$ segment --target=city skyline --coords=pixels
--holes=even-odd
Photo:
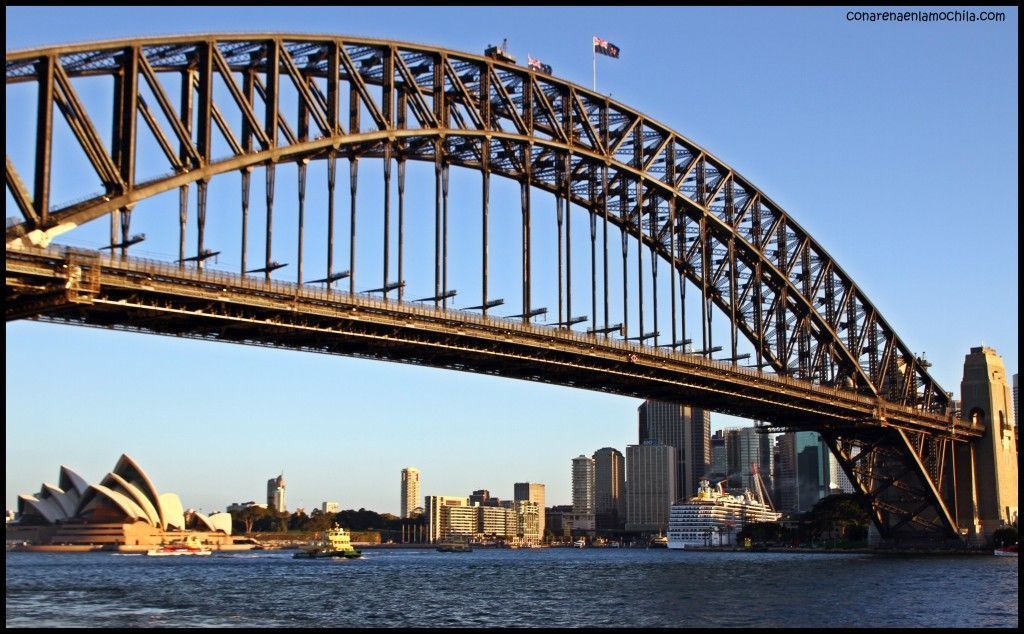
[[[555,74],[589,87],[591,79],[590,37],[596,33],[621,47],[620,59],[600,58],[597,89],[656,118],[731,164],[790,212],[851,274],[911,348],[935,364],[930,370],[944,388],[958,394],[964,357],[972,346],[990,345],[1003,357],[1009,375],[1017,371],[1017,135],[1016,58],[1016,38],[1006,36],[1012,25],[952,24],[886,26],[846,22],[841,9],[768,10],[657,9],[658,24],[631,27],[620,9],[594,9],[586,19],[572,20],[573,8],[544,8],[555,18],[542,25],[519,9],[484,8],[462,11],[456,25],[437,18],[455,14],[444,8],[403,9],[404,20],[394,20],[394,9],[317,10],[317,18],[282,9],[208,10],[198,19],[190,8],[61,8],[64,19],[43,30],[29,27],[52,9],[6,8],[8,51],[56,43],[171,32],[256,31],[333,32],[420,42],[476,53],[505,35],[522,61],[528,51],[554,67]],[[484,487],[501,499],[512,499],[514,482],[546,483],[548,507],[571,500],[565,465],[576,455],[635,443],[636,408],[642,400],[484,376],[377,362],[19,321],[6,325],[6,506],[50,476],[53,464],[65,463],[89,479],[97,478],[120,453],[132,453],[164,484],[202,510],[220,509],[237,500],[261,500],[267,474],[288,473],[288,507],[313,509],[326,500],[338,500],[342,507],[400,513],[394,473],[412,463],[423,473],[422,494],[465,494]],[[638,71],[680,33],[672,23],[689,23],[693,44],[718,52],[721,68],[743,68],[744,82],[715,82],[713,90],[693,91],[691,74],[655,87]],[[716,44],[730,39],[759,42],[757,57]],[[712,430],[751,423],[713,413]],[[62,380],[44,388],[38,377],[51,376],[57,366]],[[950,257],[950,240],[957,240],[965,257]],[[202,487],[216,476],[217,491]],[[972,247],[984,243],[983,258]]]

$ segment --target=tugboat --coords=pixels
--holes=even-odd
[[[351,545],[349,532],[336,524],[324,534],[317,533],[314,539],[300,552],[294,554],[292,558],[360,558],[363,554]]]

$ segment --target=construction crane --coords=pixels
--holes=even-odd
[[[501,46],[493,46],[489,45],[485,50],[484,54],[486,56],[499,61],[515,64],[517,59],[509,53],[508,50],[507,38],[504,38]]]
[[[762,505],[766,505],[769,509],[773,511],[775,510],[774,505],[761,477],[758,463],[752,463],[751,468],[751,473],[754,482],[755,494],[758,500]]]

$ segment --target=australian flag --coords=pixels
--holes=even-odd
[[[594,52],[602,54],[615,58],[618,58],[620,53],[619,47],[594,35],[593,40]]]
[[[551,75],[552,73],[552,67],[549,65],[543,63],[539,60],[534,58],[528,54],[528,67],[532,70],[540,72]]]

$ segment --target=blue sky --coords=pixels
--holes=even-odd
[[[505,37],[522,63],[528,53],[553,66],[557,76],[591,86],[591,36],[598,35],[621,47],[621,59],[598,58],[598,88],[683,134],[725,161],[778,203],[835,257],[914,352],[925,353],[941,386],[958,393],[964,355],[973,345],[991,345],[1003,356],[1009,375],[1017,371],[1018,12],[1007,7],[1005,23],[850,23],[845,8],[768,9],[544,7],[484,8],[40,8],[6,8],[6,50],[132,36],[217,32],[335,33],[424,43],[475,53]],[[423,494],[465,495],[480,487],[506,499],[517,481],[544,482],[550,504],[570,502],[570,460],[577,455],[636,442],[636,399],[468,374],[396,364],[16,321],[6,327],[6,504],[56,478],[62,462],[97,482],[126,451],[151,473],[158,488],[178,492],[187,506],[216,511],[230,502],[264,498],[266,479],[284,470],[290,509],[336,499],[345,507],[398,512],[399,469],[414,465],[422,471]],[[454,213],[477,214],[479,176],[453,174],[453,201]],[[175,250],[157,239],[157,212],[141,213],[137,220],[150,237],[137,254],[164,257]],[[574,262],[580,285],[588,285],[589,253],[577,209]],[[18,93],[8,88],[8,156],[25,155],[16,128]],[[452,283],[466,306],[479,297],[478,282],[457,272]],[[107,228],[87,225],[67,235],[67,242],[94,246]],[[480,260],[478,250],[457,248],[451,255],[456,272]],[[494,262],[517,250],[519,236],[491,243]],[[539,222],[554,222],[551,196],[534,196]],[[380,182],[379,165],[361,167],[362,191]],[[491,199],[518,198],[516,188],[495,181]],[[498,212],[491,235],[518,229]],[[278,196],[286,196],[295,172],[282,168]],[[424,180],[410,168],[409,202]],[[347,214],[347,192],[339,187],[338,213]],[[738,422],[715,414],[713,428]],[[322,167],[312,167],[309,181],[323,180]],[[210,196],[227,203],[229,185]],[[420,226],[410,201],[410,233]],[[540,235],[538,245],[554,247],[553,238]],[[360,200],[361,210],[373,208],[373,197]],[[507,272],[496,264],[499,288]],[[7,216],[18,214],[7,195]]]

